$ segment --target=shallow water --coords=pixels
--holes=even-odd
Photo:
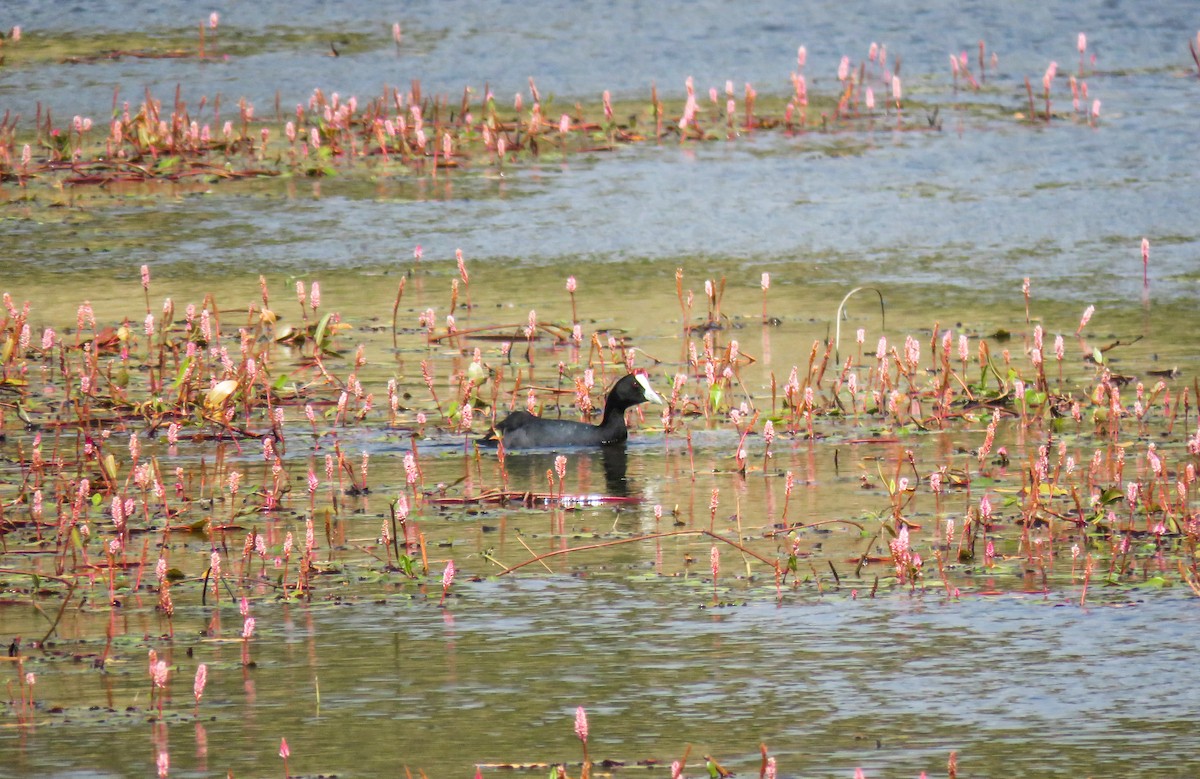
[[[82,8],[14,0],[5,7],[30,42],[58,35],[64,49],[194,45],[196,24],[213,9],[223,16],[213,47],[229,60],[22,61],[21,48],[5,45],[0,108],[32,117],[39,99],[59,116],[109,114],[114,86],[135,102],[145,87],[167,100],[180,81],[188,103],[221,93],[227,114],[242,95],[271,115],[277,89],[285,114],[317,88],[365,98],[420,77],[427,93],[526,91],[529,75],[562,106],[597,101],[601,90],[641,100],[652,84],[677,99],[689,74],[700,90],[751,80],[763,94],[785,94],[798,44],[808,45],[811,91],[833,93],[839,56],[863,57],[872,39],[902,58],[906,92],[941,122],[940,130],[894,132],[890,113],[865,130],[760,134],[725,143],[644,145],[496,168],[482,164],[434,181],[400,167],[326,178],[26,193],[3,184],[2,289],[33,304],[33,324],[66,328],[85,297],[108,324],[140,316],[139,264],[153,268],[152,301],[171,296],[180,308],[214,292],[226,321],[236,323],[265,275],[285,323],[295,324],[294,280],[320,281],[326,302],[355,328],[339,339],[347,358],[365,344],[364,384],[378,396],[393,375],[431,419],[424,481],[449,499],[419,511],[435,574],[448,557],[461,569],[446,609],[436,608],[440,587],[384,572],[376,537],[392,496],[404,490],[405,431],[379,421],[326,430],[316,451],[297,417],[289,428],[289,477],[300,495],[310,455],[320,462],[335,436],[348,453],[372,453],[371,495],[343,498],[320,548],[327,571],[316,603],[277,603],[270,573],[249,591],[259,626],[246,669],[234,605],[202,606],[196,589],[179,588],[172,642],[150,591],[106,609],[103,575],[90,589],[88,607],[68,609],[48,651],[29,651],[39,707],[20,727],[14,703],[0,732],[0,776],[144,776],[166,750],[173,776],[272,774],[281,736],[292,746],[291,773],[367,776],[422,770],[431,777],[470,774],[474,765],[579,761],[572,713],[587,707],[593,759],[672,762],[692,744],[687,775],[702,775],[702,754],[751,776],[765,742],[784,776],[940,775],[952,750],[963,776],[1194,774],[1196,700],[1186,683],[1198,629],[1193,598],[1164,556],[1139,552],[1136,576],[1108,589],[1094,579],[1085,609],[1069,528],[1045,534],[1057,551],[1043,569],[1028,566],[1012,523],[997,536],[1001,565],[951,564],[943,586],[930,559],[923,587],[896,586],[887,561],[855,569],[890,506],[882,482],[912,451],[920,473],[973,462],[986,417],[937,432],[826,420],[819,440],[779,439],[768,463],[759,437],[750,438],[750,475],[734,474],[737,434],[727,420],[686,419],[693,446],[648,415],[637,424],[620,479],[598,454],[570,453],[565,491],[582,499],[575,509],[454,504],[501,483],[496,460],[461,456],[462,437],[438,432],[419,361],[432,363],[444,399],[469,359],[446,343],[431,348],[411,329],[427,307],[446,317],[456,247],[466,254],[473,307],[456,311],[459,328],[523,324],[532,308],[545,321],[570,322],[565,277],[575,275],[584,329],[626,334],[659,381],[678,372],[687,347],[673,275],[679,266],[703,316],[703,280],[727,277],[724,333],[757,361],[743,371],[747,402],[771,408],[771,390],[830,330],[839,299],[857,285],[879,287],[887,301],[886,328],[871,298],[853,299],[840,348],[851,354],[856,327],[898,343],[910,332],[927,342],[935,322],[976,338],[1007,328],[1015,356],[1028,336],[1020,281],[1030,276],[1033,320],[1069,337],[1085,305],[1098,305],[1086,346],[1141,340],[1108,353],[1112,367],[1152,384],[1151,370],[1179,366],[1186,387],[1198,369],[1197,177],[1193,150],[1200,84],[1186,47],[1197,21],[1185,3],[1023,8],[955,3],[893,8],[707,4],[408,4],[396,20],[360,3],[289,3],[283,25],[276,5],[92,4]],[[800,580],[777,587],[769,571],[725,547],[716,592],[709,572],[710,538],[684,535],[556,556],[499,579],[496,574],[537,554],[653,533],[715,528],[765,555],[779,552],[768,534],[786,521],[832,523],[799,532]],[[1064,78],[1076,69],[1075,35],[1084,30],[1098,59],[1085,78],[1104,106],[1097,127],[1071,117]],[[985,39],[1000,61],[982,94],[952,90],[945,57]],[[573,375],[589,356],[540,342],[529,369],[518,341],[504,373],[554,387],[558,361]],[[35,640],[48,628],[19,579],[7,581],[0,635]],[[931,530],[918,543],[931,552],[939,524],[975,505],[977,492],[936,499],[922,488],[907,515]],[[1049,59],[1061,63],[1051,126],[1023,123],[1025,75],[1036,85]],[[153,724],[144,656],[154,646],[174,669],[163,727]],[[546,493],[551,455],[512,455],[505,464],[510,488]],[[278,545],[285,531],[303,533],[304,497],[274,516],[244,518]],[[202,574],[212,545],[203,535],[174,534],[172,564]],[[145,444],[166,462],[195,469],[215,456],[210,442],[168,451],[162,442]],[[1081,463],[1105,440],[1084,424],[1056,432]],[[223,454],[253,482],[268,473],[255,442]],[[1021,458],[991,473],[997,503],[1020,488]],[[198,662],[210,663],[210,685],[194,721],[188,683]],[[396,284],[409,271],[398,350],[388,334]],[[1018,424],[1003,424],[997,440],[1017,453],[1033,447]],[[48,558],[5,553],[3,567],[51,571]],[[771,273],[770,328],[760,326],[761,272]],[[89,667],[103,649],[111,615],[116,646],[103,674]],[[1188,460],[1179,429],[1160,446],[1178,467]],[[492,366],[505,365],[497,341],[470,339]],[[1141,236],[1151,239],[1150,287],[1142,288]],[[1088,372],[1071,342],[1067,387]],[[9,444],[31,441],[8,412]],[[784,509],[783,472],[793,471],[798,485]],[[235,512],[223,499],[188,516]],[[393,20],[406,30],[399,51],[389,37]]]
[[[861,764],[869,775],[940,774],[953,750],[963,774],[987,776],[1033,773],[1050,776],[1113,775],[1153,767],[1165,775],[1188,775],[1196,766],[1188,734],[1198,703],[1183,684],[1198,626],[1191,604],[1169,596],[1082,610],[1043,597],[1003,596],[947,604],[926,599],[845,602],[806,597],[714,610],[681,607],[675,586],[561,580],[474,584],[449,613],[398,598],[339,607],[281,608],[252,652],[258,666],[243,673],[235,666],[239,648],[181,637],[174,652],[191,646],[210,662],[212,678],[199,720],[192,720],[185,690],[175,693],[180,714],[168,717],[165,727],[174,770],[185,776],[212,772],[271,773],[263,754],[287,733],[295,772],[366,776],[394,772],[401,765],[448,771],[474,763],[521,764],[580,759],[570,724],[575,705],[589,703],[592,757],[626,762],[678,759],[689,743],[694,757],[711,753],[737,773],[753,773],[758,761],[754,746],[763,741],[791,775],[845,777]],[[76,711],[61,725],[49,717],[23,733],[21,749],[11,748],[2,775],[128,776],[144,770],[150,726],[144,714],[122,711],[146,692],[139,662],[104,675],[67,663],[45,673],[48,696],[60,685],[74,685],[72,699],[116,709],[116,713]],[[108,768],[98,768],[95,754],[106,746],[112,755]]]

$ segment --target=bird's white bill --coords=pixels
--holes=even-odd
[[[666,405],[664,400],[660,397],[650,385],[647,376],[638,372],[635,376],[636,381],[640,384],[644,391],[646,398],[661,405]]]

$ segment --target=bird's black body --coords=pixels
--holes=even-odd
[[[640,403],[652,401],[662,404],[663,400],[650,386],[643,372],[623,376],[613,387],[606,399],[603,416],[598,426],[582,422],[538,417],[524,410],[512,412],[496,426],[496,432],[507,450],[609,446],[624,443],[629,436],[624,417],[626,410]],[[490,435],[483,443],[493,443],[498,439]]]

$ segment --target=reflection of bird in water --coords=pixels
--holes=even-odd
[[[663,399],[651,388],[645,372],[639,371],[627,375],[618,380],[607,396],[601,422],[597,425],[576,421],[538,417],[523,410],[510,413],[481,443],[491,445],[502,439],[506,451],[525,449],[610,446],[624,443],[629,435],[624,416],[626,409],[650,400],[663,405]]]
[[[627,447],[622,443],[603,447],[598,450],[581,450],[570,454],[571,467],[579,474],[589,474],[594,472],[594,465],[598,461],[604,472],[604,495],[611,497],[628,497],[630,491],[626,475],[627,465]],[[544,490],[546,486],[546,472],[553,472],[555,455],[551,452],[525,452],[507,456],[505,462],[510,481],[516,488],[534,491]],[[592,485],[581,479],[580,492],[595,491],[599,485]]]
[[[605,447],[602,451],[601,457],[605,475],[606,485],[606,493],[611,496],[626,497],[629,493],[626,474],[627,466],[627,454],[625,445]]]

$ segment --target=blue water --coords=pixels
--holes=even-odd
[[[974,62],[979,39],[999,55],[1001,74],[1040,76],[1051,58],[1068,71],[1077,63],[1076,35],[1086,31],[1100,71],[1188,69],[1187,38],[1200,26],[1194,5],[1185,2],[1053,4],[1007,7],[985,2],[901,2],[882,10],[876,4],[860,1],[798,5],[778,2],[614,2],[580,5],[552,1],[482,3],[429,0],[387,8],[371,2],[214,2],[198,5],[181,0],[48,4],[33,0],[9,0],[1,25],[21,24],[27,35],[129,31],[192,33],[212,10],[220,13],[219,37],[307,30],[320,42],[336,41],[343,32],[369,33],[373,42],[332,59],[321,42],[307,49],[270,47],[263,53],[216,66],[157,62],[64,68],[59,88],[81,80],[101,90],[125,80],[129,89],[171,88],[180,80],[209,94],[218,91],[267,104],[280,88],[286,105],[305,98],[314,86],[356,94],[376,94],[384,84],[405,85],[417,77],[431,90],[453,93],[488,81],[498,96],[525,90],[527,77],[535,77],[544,94],[595,98],[606,88],[618,95],[643,95],[651,83],[678,91],[689,74],[702,86],[752,82],[761,91],[784,90],[800,44],[809,50],[808,70],[816,86],[833,81],[840,56],[863,59],[872,41],[887,45],[891,62],[902,56],[902,74],[914,84],[932,74],[948,77],[947,54],[967,50]],[[397,52],[390,36],[393,22],[402,23],[405,41]],[[1,91],[16,89],[11,71]],[[27,89],[45,87],[21,75]]]
[[[450,189],[384,181],[370,189],[325,181],[317,201],[307,186],[247,210],[226,200],[163,204],[175,236],[194,226],[165,258],[151,239],[125,257],[126,262],[220,264],[230,253],[222,241],[239,231],[262,238],[257,253],[262,267],[360,267],[381,263],[377,246],[423,244],[429,257],[450,256],[460,247],[476,261],[530,262],[731,259],[847,286],[860,283],[943,284],[1005,298],[1028,275],[1057,297],[1089,302],[1136,300],[1141,290],[1140,237],[1150,237],[1155,299],[1194,300],[1200,293],[1194,208],[1200,193],[1193,152],[1200,83],[1186,46],[1200,19],[1187,3],[1005,8],[983,3],[911,4],[882,13],[865,2],[801,8],[779,3],[609,3],[605,5],[409,3],[392,16],[369,3],[213,4],[202,11],[186,3],[55,5],[18,0],[7,4],[5,19],[22,23],[26,37],[108,34],[126,29],[177,35],[216,9],[222,16],[218,39],[251,40],[245,55],[218,62],[125,59],[81,65],[12,66],[0,70],[0,107],[32,117],[38,99],[59,115],[107,115],[115,88],[136,106],[146,88],[169,105],[178,83],[189,106],[221,94],[227,116],[238,97],[248,97],[262,116],[272,114],[277,90],[285,112],[317,88],[366,99],[419,77],[427,94],[446,94],[456,104],[463,87],[492,88],[504,105],[535,76],[544,99],[594,104],[604,88],[618,96],[647,97],[650,84],[678,99],[690,74],[705,97],[709,86],[752,82],[761,93],[786,95],[798,44],[807,45],[810,91],[833,93],[840,56],[863,61],[872,40],[888,46],[890,67],[899,56],[907,97],[940,106],[941,132],[892,133],[889,118],[870,131],[763,136],[732,144],[644,147],[504,173],[475,168]],[[999,57],[983,94],[953,91],[946,55],[966,49],[975,65],[979,38]],[[1089,96],[1103,101],[1098,128],[1072,117],[1065,75],[1077,71],[1076,35],[1089,35]],[[1050,59],[1059,61],[1052,125],[1032,127],[1013,116],[1026,110],[1025,77],[1037,86]],[[62,262],[55,235],[19,230],[13,255]],[[340,33],[366,36],[335,59],[326,42]],[[390,38],[392,21],[404,24],[404,42],[398,50]],[[110,260],[73,253],[69,261],[85,266]],[[988,117],[963,108],[963,100],[992,106]],[[310,36],[296,45],[283,38],[298,29]],[[851,155],[835,153],[844,142],[861,148]]]

